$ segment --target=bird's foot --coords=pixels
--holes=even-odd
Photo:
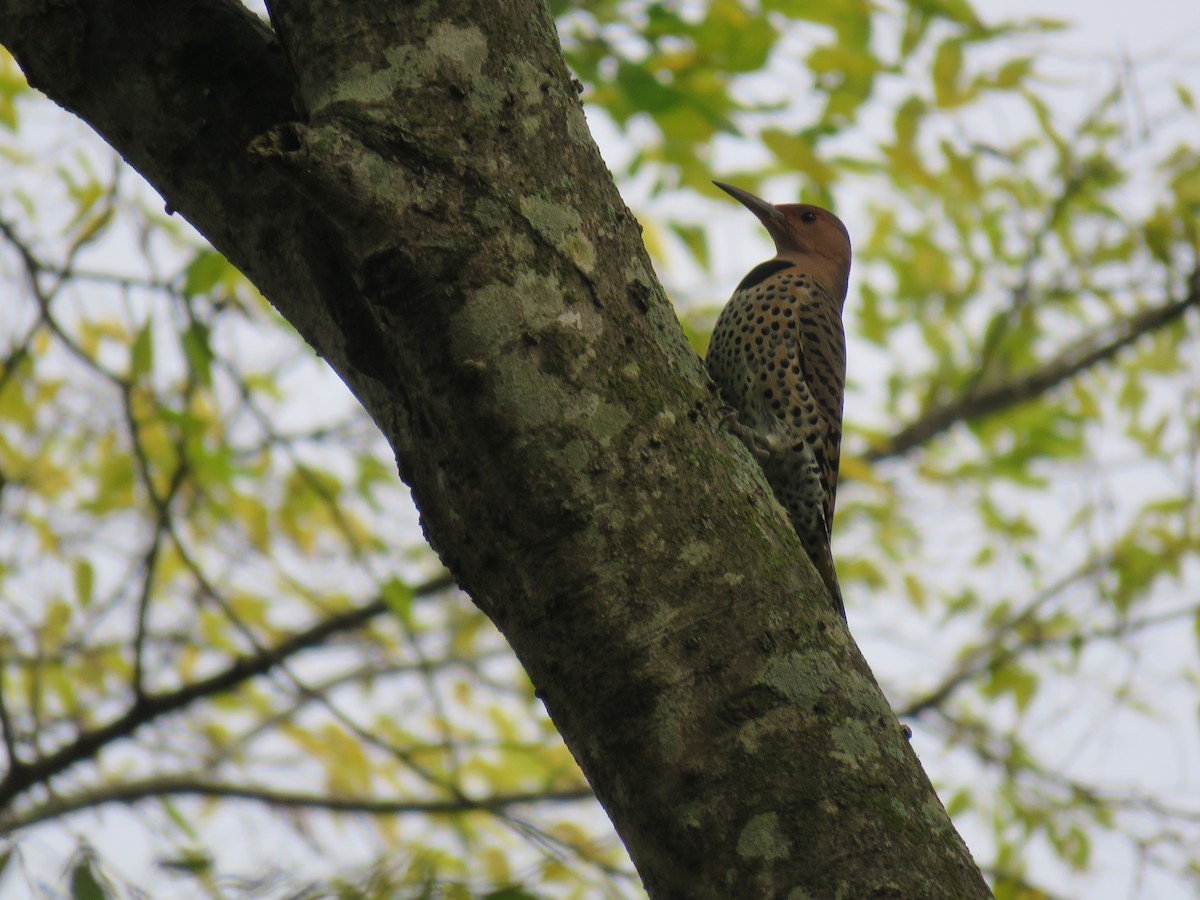
[[[740,421],[738,411],[732,407],[724,406],[718,411],[722,414],[721,426],[729,431],[741,441],[760,462],[770,458],[770,450],[756,431]]]

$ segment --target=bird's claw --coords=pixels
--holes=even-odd
[[[770,450],[762,441],[758,433],[740,421],[738,411],[732,407],[724,406],[719,410],[722,416],[721,426],[736,436],[759,461],[765,461],[770,458]]]

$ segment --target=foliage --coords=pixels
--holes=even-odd
[[[1196,747],[1198,604],[1182,588],[1197,573],[1196,488],[1200,379],[1188,351],[1199,293],[1200,152],[1172,135],[1197,115],[1188,84],[1156,96],[1144,128],[1128,124],[1129,81],[1094,95],[1081,115],[1067,116],[1040,53],[1061,27],[1050,21],[989,23],[963,0],[788,2],[601,0],[552,4],[593,121],[613,138],[612,168],[639,203],[648,241],[698,349],[740,267],[715,238],[713,176],[781,197],[837,203],[855,238],[848,435],[835,545],[853,631],[884,680],[948,806],[1002,899],[1096,892],[1116,858],[1149,889],[1200,887],[1196,801],[1171,785],[1172,757],[1129,734]],[[494,897],[637,895],[632,869],[503,642],[437,569],[384,445],[350,398],[234,269],[156,205],[138,180],[31,92],[6,56],[0,59],[0,154],[13,177],[0,194],[0,285],[17,300],[0,305],[0,716],[8,771],[0,781],[0,833],[12,831],[0,878],[48,896],[103,897],[148,878],[198,896]],[[93,832],[97,811],[120,805],[121,828],[153,846],[144,860]],[[292,830],[287,852],[261,836]]]

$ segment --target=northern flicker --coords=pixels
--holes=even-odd
[[[842,318],[851,262],[851,245],[845,225],[828,210],[805,204],[772,204],[743,190],[718,182],[713,182],[753,212],[775,241],[777,256],[754,267],[739,284],[716,323],[706,357],[707,369],[732,409],[731,426],[759,459],[767,480],[785,510],[843,619],[846,614],[829,546],[839,467],[845,375],[845,342]]]

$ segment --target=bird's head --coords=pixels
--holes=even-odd
[[[760,220],[775,242],[778,258],[793,260],[803,265],[842,303],[845,299],[851,263],[851,245],[847,229],[838,217],[823,208],[808,204],[772,204],[746,191],[721,182],[712,182],[746,206]]]

